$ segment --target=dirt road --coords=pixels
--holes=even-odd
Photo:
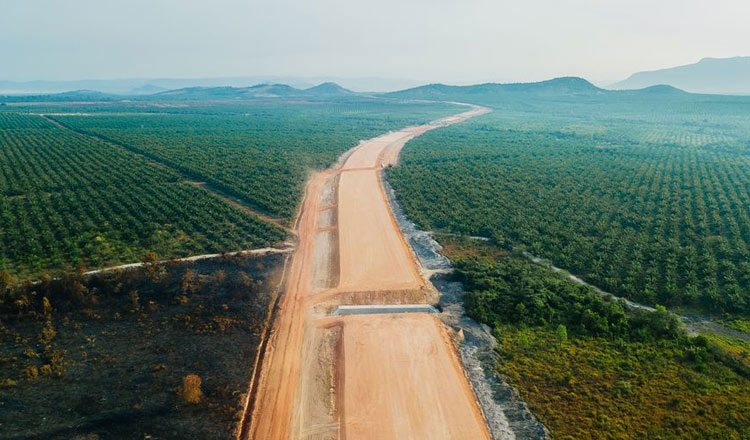
[[[449,330],[432,315],[415,313],[402,314],[330,316],[331,309],[342,304],[428,303],[437,297],[430,283],[421,277],[417,262],[399,230],[387,203],[380,179],[383,166],[396,163],[399,152],[408,140],[429,130],[460,122],[490,110],[472,105],[472,110],[418,127],[410,127],[363,142],[333,169],[314,174],[308,183],[297,226],[299,244],[288,271],[285,291],[263,361],[249,418],[240,437],[260,440],[293,438],[318,439],[473,439],[490,438],[483,418],[456,354]]]
[[[364,291],[420,289],[424,284],[411,260],[411,255],[403,250],[403,239],[398,229],[391,225],[392,219],[386,201],[382,196],[378,171],[371,169],[343,172],[339,182],[338,227],[340,258],[340,279],[338,291]]]
[[[353,439],[479,439],[488,437],[481,414],[478,414],[473,393],[463,376],[449,336],[441,323],[432,314],[412,314],[360,315],[345,318],[343,332],[343,382],[342,433]]]

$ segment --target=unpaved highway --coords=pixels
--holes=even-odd
[[[240,437],[259,440],[278,439],[489,439],[489,434],[475,398],[457,357],[451,331],[432,315],[421,313],[331,316],[331,309],[342,304],[436,303],[435,289],[421,276],[417,262],[399,230],[388,205],[381,182],[382,166],[396,163],[399,152],[407,141],[429,130],[459,122],[490,111],[484,107],[470,106],[472,110],[418,127],[410,127],[363,142],[333,168],[313,175],[309,180],[296,227],[299,243],[287,272],[285,289],[263,359],[248,414]]]

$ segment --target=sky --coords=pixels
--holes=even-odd
[[[706,57],[750,56],[750,2],[743,0],[407,0],[0,0],[0,81],[138,78],[194,78],[268,75],[408,78],[423,82],[453,83],[531,81],[574,74],[595,81],[622,80],[634,72],[691,63]]]

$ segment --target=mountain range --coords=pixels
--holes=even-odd
[[[185,79],[163,78],[121,79],[108,79],[61,81],[0,81],[0,95],[16,95],[20,94],[31,95],[60,93],[78,90],[91,90],[106,94],[127,95],[147,95],[170,90],[199,87],[246,87],[258,84],[287,84],[296,88],[305,89],[321,83],[335,82],[349,89],[358,91],[381,92],[397,90],[422,84],[414,80],[395,78],[365,77],[347,78],[325,77],[252,76],[247,77],[203,78]]]
[[[609,86],[610,89],[637,89],[661,84],[673,86],[690,92],[712,94],[750,94],[750,56],[743,57],[723,58],[705,58],[696,63],[687,65],[651,71],[638,72],[623,81],[618,82]]]
[[[228,99],[235,100],[273,98],[290,98],[297,97],[301,98],[320,97],[339,97],[356,95],[357,93],[330,82],[304,89],[300,89],[284,84],[260,84],[248,87],[192,87],[166,91],[150,95],[144,98],[171,100],[224,100]]]
[[[576,77],[563,77],[540,82],[501,84],[491,83],[463,86],[439,84],[431,84],[393,92],[378,94],[383,98],[422,100],[457,101],[493,104],[533,100],[552,100],[584,102],[601,98],[627,98],[634,95],[642,97],[674,95],[688,95],[688,93],[673,87],[664,85],[653,86],[638,90],[616,91],[600,88],[584,79]],[[190,87],[164,91],[145,95],[121,95],[109,94],[91,90],[78,90],[56,94],[38,95],[13,95],[2,97],[6,102],[84,101],[227,101],[292,99],[305,100],[345,99],[371,95],[352,91],[332,82],[327,82],[312,87],[301,89],[285,84],[260,84],[248,87]]]
[[[452,86],[440,84],[432,84],[381,95],[388,98],[448,101],[459,101],[496,106],[506,104],[527,104],[531,102],[569,102],[584,103],[599,102],[604,99],[627,100],[631,98],[648,99],[678,98],[690,96],[690,94],[674,87],[665,85],[652,86],[636,90],[617,91],[604,89],[596,86],[583,78],[575,77],[563,77],[539,82],[504,84],[490,83],[466,86]]]
[[[284,84],[260,84],[248,87],[191,87],[162,91],[156,93],[136,95],[123,95],[104,93],[92,90],[78,90],[60,93],[40,95],[5,95],[2,100],[9,102],[82,101],[121,101],[125,100],[136,101],[224,101],[270,99],[301,99],[310,100],[336,98],[356,97],[361,94],[344,88],[337,84],[329,82],[304,89],[300,89]]]

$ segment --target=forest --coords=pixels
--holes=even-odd
[[[618,94],[612,98],[529,99],[524,105],[507,101],[496,103],[494,112],[466,123],[428,133],[410,142],[402,153],[403,165],[388,170],[388,177],[408,215],[424,229],[487,237],[506,248],[521,248],[577,275],[604,290],[645,304],[696,309],[717,313],[750,314],[750,124],[750,100],[715,97],[654,99],[650,97],[624,99]]]
[[[689,337],[676,316],[661,307],[654,312],[630,309],[621,302],[601,296],[591,288],[582,286],[549,269],[535,264],[520,254],[506,251],[490,243],[459,238],[443,238],[444,253],[453,260],[456,269],[453,276],[465,285],[464,301],[467,313],[473,318],[492,327],[497,343],[497,371],[519,390],[534,412],[557,439],[591,438],[594,432],[597,438],[712,438],[743,439],[750,435],[750,414],[746,409],[750,401],[750,366],[708,337]]]

